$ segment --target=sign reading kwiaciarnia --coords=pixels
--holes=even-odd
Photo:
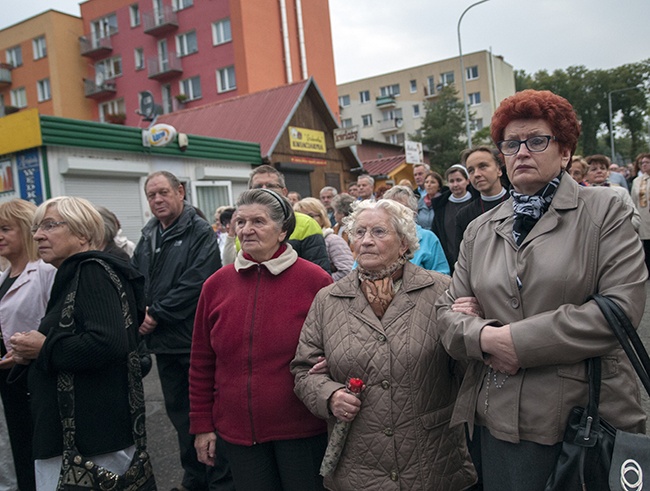
[[[289,133],[290,147],[292,150],[321,153],[326,153],[325,134],[321,131],[307,129],[290,126],[288,129]]]

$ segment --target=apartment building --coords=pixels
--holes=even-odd
[[[79,53],[86,58],[88,66],[85,83],[85,96],[96,102],[94,119],[101,121],[123,122],[129,125],[139,124],[141,118],[136,113],[143,90],[151,92],[164,113],[195,107],[314,77],[331,107],[337,109],[337,100],[328,0],[281,0],[277,2],[253,2],[241,0],[89,0],[80,5],[84,30]]]
[[[82,119],[91,119],[94,105],[84,97],[83,85],[82,81],[87,71],[86,61],[79,54],[79,38],[84,32],[81,18],[52,10],[45,12],[8,27],[0,31],[0,116],[29,108],[37,108],[40,114]]]
[[[359,125],[362,139],[368,139],[402,145],[410,134],[416,134],[421,128],[427,102],[434,102],[443,86],[454,84],[461,98],[462,93],[459,57],[448,59],[338,85],[338,102],[342,127]],[[463,56],[469,110],[473,113],[472,128],[477,131],[489,124],[494,111],[502,99],[515,93],[514,68],[500,56],[496,56],[484,50]]]

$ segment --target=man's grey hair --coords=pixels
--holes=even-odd
[[[319,195],[326,191],[328,191],[332,192],[333,196],[336,196],[338,193],[337,189],[332,186],[324,186],[320,191]]]
[[[365,174],[358,176],[357,181],[364,179],[368,181],[369,181],[370,185],[374,187],[375,182],[374,178],[369,175]]]
[[[251,189],[252,185],[253,177],[259,174],[272,174],[278,176],[279,185],[283,188],[286,187],[284,175],[274,167],[269,165],[261,165],[253,170],[250,175],[248,184],[248,188]]]
[[[426,163],[420,163],[412,165],[414,170],[417,167],[424,167],[426,171],[427,172],[431,171],[430,165]]]

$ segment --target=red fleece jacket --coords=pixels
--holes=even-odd
[[[276,276],[263,265],[256,264],[237,272],[233,265],[224,267],[211,276],[204,284],[197,309],[192,344],[190,374],[190,430],[193,434],[217,431],[221,438],[231,443],[246,446],[269,441],[310,437],[327,431],[325,422],[313,416],[293,392],[294,380],[288,367],[295,354],[301,329],[314,297],[319,290],[332,282],[331,277],[321,268],[298,257],[296,262]]]

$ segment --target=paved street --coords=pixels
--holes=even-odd
[[[155,365],[150,374],[145,378],[144,385],[146,395],[148,439],[149,447],[152,458],[157,481],[160,491],[166,491],[181,483],[182,474],[178,454],[178,445],[175,433],[165,413],[164,403]],[[649,297],[639,331],[645,345],[650,348],[650,297]],[[650,414],[650,399],[642,389],[644,407],[647,413]],[[646,285],[646,294],[650,296],[650,281]]]

